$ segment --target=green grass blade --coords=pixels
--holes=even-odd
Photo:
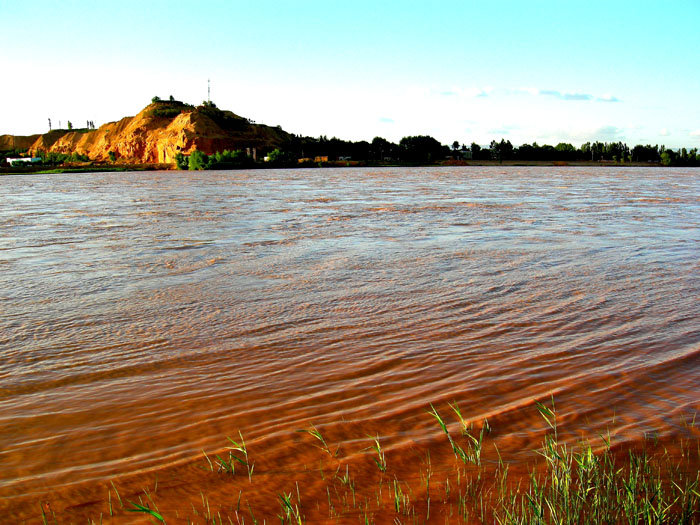
[[[154,517],[163,523],[165,523],[164,518],[157,512],[145,506],[129,501],[129,503],[135,508],[129,509],[125,509],[129,512],[139,512],[148,514]]]

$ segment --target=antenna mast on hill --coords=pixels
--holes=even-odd
[[[207,100],[209,103],[211,102],[210,97],[210,79],[208,79],[208,96]]]

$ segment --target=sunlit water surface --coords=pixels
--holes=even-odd
[[[135,488],[148,476],[202,462],[201,449],[217,451],[241,429],[252,449],[262,450],[292,472],[297,466],[288,448],[309,446],[295,430],[314,424],[334,442],[352,450],[354,440],[379,434],[397,457],[418,443],[443,448],[438,427],[426,411],[431,403],[447,413],[447,402],[458,402],[469,419],[488,417],[496,431],[500,453],[514,461],[529,461],[528,453],[540,443],[544,426],[532,403],[554,395],[562,421],[575,432],[598,433],[612,425],[617,439],[636,439],[645,432],[672,436],[683,432],[682,420],[700,407],[700,179],[697,170],[621,168],[463,168],[276,170],[245,172],[185,172],[9,176],[0,179],[0,513],[18,516],[42,499],[106,500],[105,481],[134,479]]]

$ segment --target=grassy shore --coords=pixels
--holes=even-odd
[[[501,162],[492,160],[447,160],[434,164],[424,165],[407,163],[387,162],[341,161],[330,161],[319,163],[312,162],[300,164],[293,164],[280,166],[267,163],[260,163],[240,169],[277,169],[323,168],[392,167],[461,166],[501,166],[530,167],[537,166],[544,167],[548,166],[607,167],[664,167],[658,164],[642,163],[620,163],[609,161],[581,161],[573,162],[551,161],[505,161]],[[59,166],[52,168],[41,166],[0,167],[0,175],[35,174],[85,173],[140,171],[154,171],[177,170],[173,164],[126,164],[94,163],[93,162]]]
[[[7,167],[0,167],[0,175],[41,174],[82,173],[115,172],[140,171],[152,171],[171,170],[175,168],[170,164],[106,164],[87,162],[89,163],[73,163],[54,167],[50,167],[45,165],[34,165]]]
[[[639,524],[700,524],[700,442],[695,420],[683,422],[689,438],[676,442],[673,453],[654,439],[646,439],[632,448],[613,445],[609,434],[568,446],[561,440],[553,401],[535,406],[550,429],[539,448],[531,452],[540,460],[531,465],[528,472],[515,473],[496,447],[497,460],[486,460],[483,451],[496,445],[490,439],[491,429],[487,421],[467,422],[455,403],[441,413],[432,406],[425,417],[433,419],[443,436],[440,452],[445,452],[448,463],[431,461],[430,450],[423,450],[422,459],[413,464],[393,463],[391,455],[382,448],[383,437],[363,436],[366,445],[361,456],[344,457],[340,447],[328,441],[315,425],[299,430],[299,447],[316,447],[316,466],[294,474],[268,468],[261,473],[256,468],[255,450],[247,444],[242,433],[229,439],[223,451],[202,451],[201,476],[228,489],[211,498],[205,492],[207,484],[186,486],[191,497],[180,496],[177,504],[160,498],[158,483],[137,493],[121,493],[118,486],[112,482],[99,516],[92,517],[88,523],[129,523],[138,516],[154,523],[256,524],[273,523],[475,523],[518,524]],[[42,507],[41,518],[44,524],[64,522]]]

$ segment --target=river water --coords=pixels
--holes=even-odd
[[[468,419],[488,418],[497,433],[499,452],[516,463],[541,442],[544,425],[532,401],[555,398],[561,419],[572,432],[599,433],[612,426],[615,440],[633,440],[646,433],[672,437],[684,433],[683,419],[700,409],[700,172],[691,169],[534,167],[456,167],[127,173],[5,176],[0,183],[0,514],[38,516],[36,502],[106,500],[106,493],[90,489],[112,480],[137,483],[201,462],[202,450],[219,451],[240,429],[252,449],[263,450],[291,472],[295,467],[288,450],[304,440],[294,430],[315,425],[333,442],[351,448],[355,439],[378,434],[397,458],[417,443],[437,443],[441,431],[426,411],[431,403],[446,413],[448,403],[457,401]]]

